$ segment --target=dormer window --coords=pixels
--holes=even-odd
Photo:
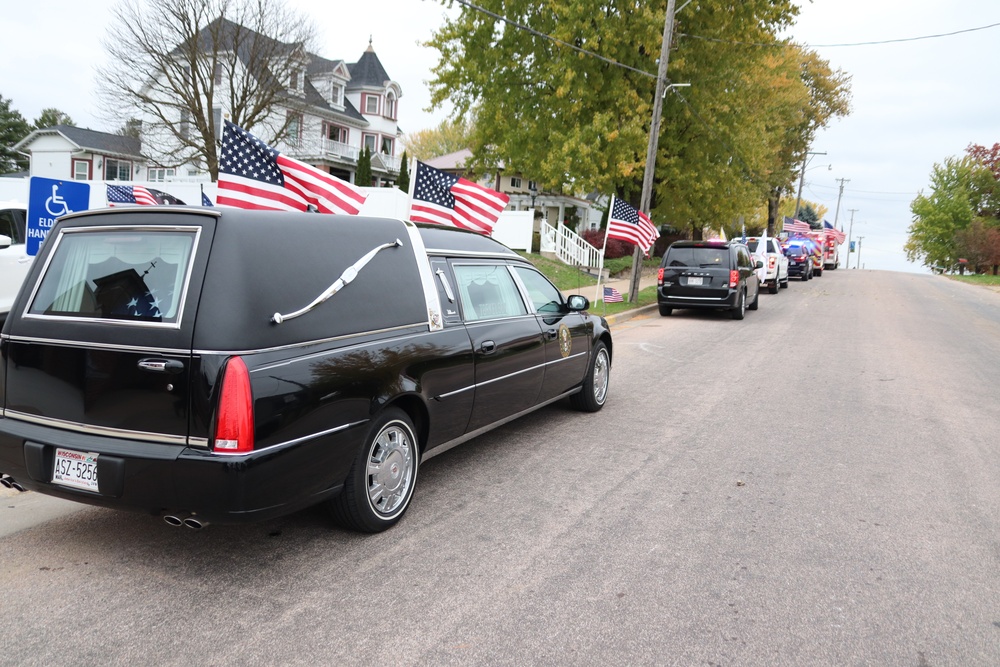
[[[343,106],[343,86],[336,84],[332,85],[331,100],[331,104],[338,107]]]
[[[299,87],[299,73],[297,70],[293,70],[290,75],[290,88],[296,91]]]
[[[368,94],[365,96],[364,113],[370,115],[377,115],[379,112],[379,96]]]

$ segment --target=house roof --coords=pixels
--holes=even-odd
[[[141,158],[141,141],[136,138],[113,134],[67,125],[57,125],[52,127],[35,130],[15,145],[14,149],[19,150],[31,143],[39,136],[57,134],[62,136],[79,150],[102,154]]]
[[[348,88],[353,89],[364,87],[373,87],[382,88],[391,80],[378,58],[371,43],[370,44],[357,63],[348,64],[348,68],[351,75],[351,80],[348,84]]]
[[[305,99],[306,103],[314,107],[320,108],[330,112],[345,116],[361,123],[367,124],[367,120],[354,106],[350,100],[344,97],[344,110],[334,109],[328,100],[323,96],[307,78],[305,85]]]
[[[466,163],[471,161],[473,154],[470,149],[462,149],[455,152],[423,161],[427,165],[437,169],[448,171],[464,171]]]

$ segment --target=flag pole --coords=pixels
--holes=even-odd
[[[606,252],[606,248],[609,230],[610,230],[610,214],[614,207],[615,195],[612,194],[608,210],[609,218],[607,226],[603,245],[601,250],[601,254],[599,264],[597,290],[595,293],[595,302],[601,293],[601,289],[603,277],[603,264]]]
[[[411,166],[410,171],[410,181],[408,187],[408,196],[407,219],[408,221],[410,218],[410,212],[412,208],[413,197],[415,189],[415,185],[417,178],[417,166],[419,163],[415,156],[410,159]]]

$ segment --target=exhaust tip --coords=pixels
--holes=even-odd
[[[0,477],[0,484],[7,488],[13,488],[13,483],[14,483],[13,479],[8,476],[4,475]]]
[[[194,530],[200,530],[208,526],[210,524],[206,521],[204,521],[194,516],[184,518],[183,524],[187,527]]]
[[[184,518],[173,515],[165,515],[163,518],[164,522],[171,526],[175,527],[179,527],[184,525]]]
[[[10,488],[12,488],[17,491],[23,493],[27,491],[27,489],[15,481],[11,481]]]

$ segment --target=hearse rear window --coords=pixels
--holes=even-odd
[[[197,229],[130,228],[114,229],[65,229],[59,237],[36,294],[29,308],[29,314],[102,319],[136,322],[176,323],[179,317],[185,286],[198,233]]]

